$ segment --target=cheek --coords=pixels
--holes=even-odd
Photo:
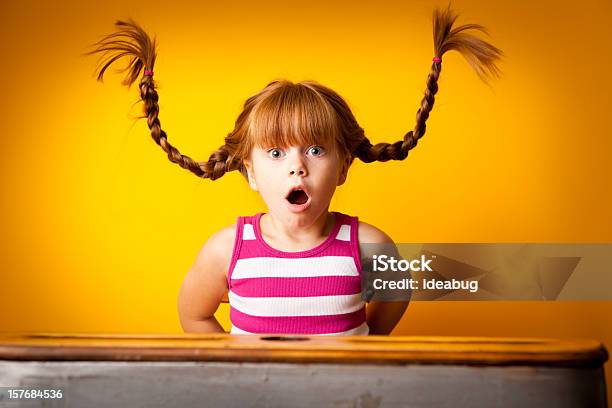
[[[263,196],[270,194],[274,194],[280,188],[281,184],[279,181],[280,172],[279,170],[269,166],[262,166],[256,167],[255,165],[253,174],[258,187],[259,192]]]
[[[337,187],[339,175],[339,170],[337,166],[331,163],[329,164],[318,168],[316,176],[313,180],[317,180],[315,184],[317,189],[318,189],[319,193],[324,193],[331,196]]]
[[[256,182],[260,183],[260,179],[262,182],[266,177],[266,168],[264,164],[257,157],[253,158],[251,164],[252,162],[251,170],[252,168],[252,175]]]
[[[335,186],[339,178],[342,168],[341,163],[336,159],[329,161],[326,166],[324,171],[327,176],[329,183],[333,183]]]

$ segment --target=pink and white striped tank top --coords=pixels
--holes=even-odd
[[[231,329],[230,334],[265,334],[344,335],[367,335],[369,331],[366,321],[365,304],[361,297],[361,266],[358,243],[358,218],[334,212],[336,220],[332,231],[323,243],[307,251],[285,252],[273,248],[264,241],[259,226],[262,213],[253,216],[238,218],[234,248],[228,276]]]

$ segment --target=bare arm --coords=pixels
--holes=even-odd
[[[403,315],[408,306],[409,301],[370,301],[366,307],[366,318],[370,334],[389,334],[397,324]],[[393,256],[398,259],[400,258],[399,254],[391,238],[377,228],[366,223],[360,222],[359,227],[360,256],[363,264],[370,261],[373,255],[382,255],[377,253],[375,245],[362,245],[365,244],[381,244],[378,248],[385,251],[385,254]]]
[[[235,231],[235,225],[224,229],[211,236],[199,253],[195,262],[186,275],[180,290],[178,298],[178,310],[180,322],[184,331],[188,333],[221,333],[225,332],[214,316],[217,309],[228,289],[227,284],[227,271],[230,263]]]

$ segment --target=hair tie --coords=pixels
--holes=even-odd
[[[442,59],[438,57],[434,57],[433,60],[433,62],[441,62],[442,60]]]
[[[144,76],[151,76],[152,78],[153,74],[153,71],[151,70],[145,69],[144,72]]]

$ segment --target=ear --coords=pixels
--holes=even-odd
[[[337,186],[340,186],[345,183],[347,176],[349,168],[353,160],[353,157],[349,155],[343,160],[341,170],[339,175],[338,182]]]
[[[254,179],[252,163],[248,160],[244,159],[246,160],[243,160],[243,163],[246,169],[247,173],[248,182],[251,189],[255,191],[258,191],[257,185],[255,179]]]

